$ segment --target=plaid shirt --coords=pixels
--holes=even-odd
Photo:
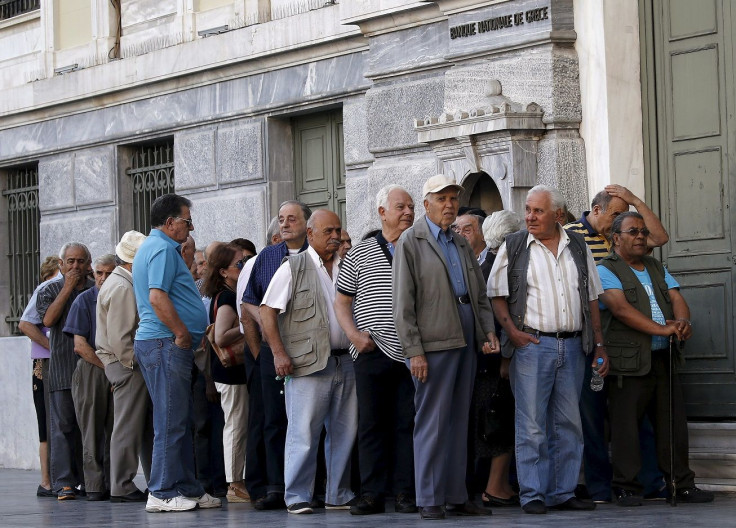
[[[273,276],[285,257],[289,256],[289,252],[285,241],[276,245],[267,247],[260,252],[256,258],[249,281],[241,302],[259,306],[260,305],[270,282]],[[306,238],[299,252],[301,253],[309,247]]]

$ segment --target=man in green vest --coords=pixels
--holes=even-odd
[[[688,466],[688,431],[681,388],[674,364],[670,370],[670,339],[684,342],[693,335],[688,305],[679,291],[679,285],[658,260],[648,256],[647,238],[650,234],[641,215],[634,212],[624,212],[615,219],[611,231],[613,253],[601,261],[598,268],[604,292],[600,297],[603,306],[602,317],[606,348],[610,359],[609,404],[613,474],[613,489],[618,505],[627,507],[643,505],[642,487],[637,478],[641,465],[639,445],[639,427],[646,411],[654,425],[658,463],[668,482],[674,477],[678,501],[694,503],[711,502],[714,498],[711,492],[698,489],[694,482],[694,474]],[[670,419],[674,429],[674,446],[669,443]],[[674,447],[674,466],[670,468],[670,452]],[[670,391],[670,371],[673,377]]]

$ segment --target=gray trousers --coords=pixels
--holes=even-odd
[[[137,366],[134,370],[129,369],[117,362],[105,366],[105,374],[113,389],[112,395],[114,402],[114,422],[110,446],[110,479],[112,496],[123,496],[134,492],[138,489],[133,481],[137,473],[139,458],[147,483],[150,478],[153,439],[152,406],[149,394],[140,370]]]
[[[83,483],[82,456],[82,448],[81,435],[77,422],[71,390],[67,389],[50,391],[50,404],[49,408],[50,424],[49,435],[50,445],[50,474],[53,491],[58,491],[63,487],[74,487]]]
[[[113,403],[110,385],[102,369],[80,358],[72,377],[72,395],[78,424],[82,435],[83,455],[83,468],[85,485],[87,492],[105,492],[109,489],[110,477],[110,439],[113,423]]]

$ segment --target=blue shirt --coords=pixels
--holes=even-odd
[[[245,291],[241,302],[260,306],[266,291],[273,276],[285,257],[289,256],[289,251],[285,241],[278,244],[264,248],[257,256]],[[306,238],[303,245],[299,251],[300,253],[304,251],[309,247]]]
[[[154,228],[137,251],[132,270],[134,290],[140,321],[136,334],[135,340],[145,340],[174,337],[173,332],[156,316],[149,299],[150,289],[159,289],[167,293],[179,317],[187,328],[192,338],[192,347],[196,348],[203,337],[207,324],[207,314],[194,281],[180,253],[180,245],[161,231]]]
[[[467,287],[464,280],[462,264],[458,250],[453,240],[450,230],[443,231],[439,226],[435,224],[426,216],[424,217],[432,234],[437,240],[443,252],[452,283],[454,293],[457,297],[467,294]]]
[[[67,336],[73,338],[74,335],[82,336],[92,348],[96,349],[95,341],[96,329],[96,312],[97,298],[100,290],[95,286],[80,294],[73,302],[70,308],[63,331]]]
[[[660,324],[664,325],[666,321],[662,311],[655,297],[652,280],[646,268],[642,272],[630,267],[648,295],[652,314],[652,320]],[[613,289],[623,290],[622,284],[618,277],[610,270],[598,264],[597,267],[604,290]],[[656,350],[667,348],[669,341],[667,337],[663,336],[652,336],[651,350]],[[665,281],[668,289],[679,288],[677,281],[671,276],[665,267]],[[601,301],[600,305],[602,309],[607,309]]]

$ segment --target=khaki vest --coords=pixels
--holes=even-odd
[[[280,333],[285,349],[292,362],[294,377],[305,376],[322,370],[326,367],[331,351],[327,304],[323,295],[317,269],[306,251],[284,259],[291,265],[291,298],[278,320]]]
[[[651,336],[633,329],[614,317],[610,310],[601,310],[601,316],[606,348],[610,363],[609,374],[624,376],[643,376],[649,373],[651,366]],[[614,253],[599,261],[599,265],[604,266],[617,276],[622,284],[622,289],[627,301],[650,320],[652,315],[649,297],[641,283],[626,262]],[[664,266],[659,261],[651,257],[645,256],[643,261],[651,279],[656,300],[667,320],[674,319],[673,309],[665,278]]]

